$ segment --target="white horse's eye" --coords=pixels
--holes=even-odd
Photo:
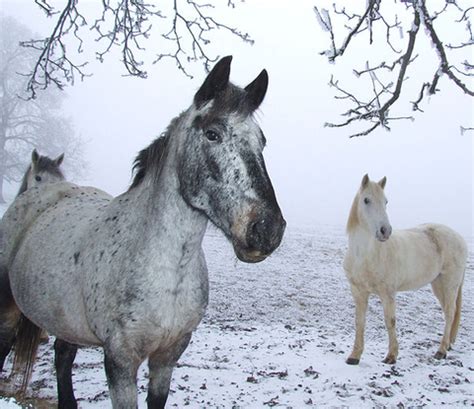
[[[364,198],[364,202],[367,206],[370,202],[370,199],[368,198]]]
[[[42,180],[41,176],[37,175],[36,174],[35,179],[36,181],[40,182]]]
[[[205,133],[206,138],[210,141],[213,142],[218,141],[221,139],[220,135],[216,132],[212,130],[207,130]]]

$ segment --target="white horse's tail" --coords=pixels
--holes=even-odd
[[[450,344],[454,343],[457,335],[460,323],[461,314],[462,300],[462,287],[463,283],[461,283],[459,287],[456,302],[456,308],[454,317],[450,333]]]

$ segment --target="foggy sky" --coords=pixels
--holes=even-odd
[[[289,226],[301,226],[317,232],[318,223],[344,227],[352,200],[365,172],[377,180],[387,175],[388,212],[393,228],[403,228],[426,222],[446,223],[467,237],[473,235],[473,132],[460,135],[459,126],[472,126],[473,99],[464,95],[444,78],[439,83],[440,93],[424,104],[425,114],[415,113],[416,120],[393,123],[391,132],[378,130],[365,137],[349,139],[350,130],[323,128],[326,121],[338,122],[345,107],[333,99],[334,92],[327,85],[332,71],[349,87],[357,87],[351,68],[361,68],[370,52],[366,37],[353,44],[357,49],[332,66],[318,53],[328,47],[328,38],[316,22],[312,8],[315,1],[271,1],[261,0],[240,4],[235,11],[222,11],[231,23],[250,33],[256,43],[252,47],[223,34],[213,39],[213,47],[219,55],[233,55],[231,82],[244,87],[264,68],[268,69],[270,80],[268,92],[257,116],[268,142],[264,155],[282,209]],[[194,79],[190,80],[179,72],[172,61],[148,66],[148,80],[123,77],[124,70],[116,53],[108,56],[103,64],[91,61],[88,70],[93,76],[68,88],[65,110],[72,117],[75,128],[87,143],[86,158],[90,165],[88,180],[78,182],[95,186],[115,195],[126,190],[131,180],[132,162],[138,151],[145,147],[166,128],[170,120],[190,105],[194,94],[206,76],[199,65],[193,68]],[[33,1],[0,0],[2,14],[10,15],[40,34],[47,34],[53,20],[45,18]],[[433,74],[431,66],[407,72],[409,76],[430,81]],[[404,101],[415,100],[419,91],[418,86],[406,89]],[[152,38],[144,44],[151,55],[158,47],[158,40]],[[409,103],[405,103],[396,114],[411,115]],[[82,0],[78,5],[98,3]],[[85,46],[97,47],[92,41]],[[427,43],[424,51],[431,52]]]

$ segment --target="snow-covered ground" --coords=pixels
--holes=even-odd
[[[380,408],[437,407],[446,406],[457,407],[474,405],[474,334],[473,281],[474,265],[473,244],[471,239],[464,291],[463,315],[457,342],[446,360],[438,361],[433,358],[441,337],[443,326],[442,312],[429,287],[413,292],[397,294],[398,339],[401,346],[397,365],[391,366],[381,363],[387,349],[387,338],[380,301],[374,297],[370,300],[366,333],[366,348],[359,366],[345,365],[345,359],[353,345],[353,302],[341,265],[347,242],[343,231],[326,226],[315,226],[304,231],[289,226],[281,246],[273,256],[260,264],[248,265],[237,261],[230,246],[216,229],[210,229],[204,241],[210,275],[210,303],[206,315],[174,372],[168,407],[217,408],[313,407],[334,408]],[[74,368],[74,385],[80,408],[95,408],[110,407],[102,360],[102,352],[96,348],[79,350]],[[28,394],[32,407],[45,408],[54,406],[56,395],[51,338],[49,344],[42,346]],[[147,372],[145,364],[139,374],[139,406],[145,407]],[[17,407],[13,401],[0,400],[0,408]]]

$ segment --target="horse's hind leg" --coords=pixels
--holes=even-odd
[[[446,358],[447,350],[450,349],[451,341],[451,330],[455,318],[456,308],[456,301],[458,294],[459,286],[450,285],[448,276],[440,275],[432,282],[432,288],[435,295],[438,299],[444,312],[445,324],[444,331],[440,346],[435,355],[436,360]]]
[[[20,311],[15,307],[6,310],[0,311],[0,372],[3,371],[4,364],[7,357],[11,350],[14,343],[15,339],[16,328],[20,317]]]
[[[60,339],[56,339],[54,344],[55,356],[55,364],[57,381],[58,397],[58,409],[77,409],[77,403],[74,395],[72,383],[72,367],[77,351],[77,346],[69,343]]]
[[[2,270],[0,273],[0,373],[3,369],[5,360],[12,348],[15,339],[15,335],[17,327],[21,314],[13,298],[11,291],[7,272]]]
[[[364,347],[364,334],[365,330],[366,314],[368,303],[369,293],[365,291],[362,291],[353,285],[352,284],[351,289],[355,304],[355,325],[356,329],[355,338],[353,349],[350,355],[346,360],[346,364],[355,365],[359,364],[361,355],[363,351]]]
[[[189,344],[191,338],[191,334],[187,334],[170,350],[165,353],[162,352],[164,351],[156,352],[149,357],[149,384],[147,400],[148,409],[160,409],[164,408],[168,397],[171,379],[173,370],[179,358]]]
[[[389,348],[388,353],[386,357],[383,361],[383,363],[391,364],[395,364],[396,360],[398,356],[398,343],[396,335],[396,313],[395,298],[394,294],[384,294],[381,298],[382,303],[384,312],[384,318],[386,327],[388,332],[389,342]]]

